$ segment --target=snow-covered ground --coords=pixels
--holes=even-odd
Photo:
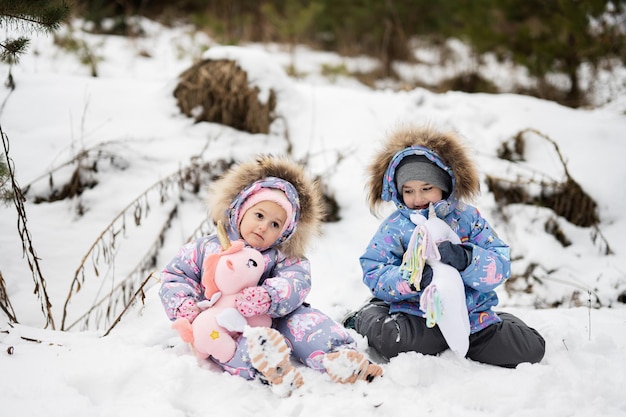
[[[21,187],[29,186],[26,204],[27,226],[46,285],[56,330],[46,325],[27,258],[23,253],[15,206],[0,207],[0,267],[19,325],[10,325],[5,315],[0,314],[0,408],[4,416],[201,416],[205,415],[378,416],[410,413],[438,416],[620,416],[626,414],[623,386],[626,373],[626,307],[616,299],[626,290],[626,255],[620,240],[626,233],[626,189],[621,182],[625,179],[626,93],[600,108],[577,110],[525,96],[381,90],[373,91],[349,79],[327,80],[318,74],[322,63],[362,68],[372,63],[364,58],[352,60],[299,47],[295,63],[302,78],[289,79],[283,69],[292,59],[275,46],[221,47],[185,28],[167,29],[146,20],[144,38],[87,35],[75,29],[73,36],[84,40],[97,60],[98,77],[92,77],[77,55],[55,47],[51,37],[32,35],[32,49],[12,71],[17,87],[13,92],[1,87],[0,125],[10,144],[9,152]],[[437,358],[405,353],[383,365],[385,376],[369,384],[339,385],[305,367],[305,386],[289,398],[278,398],[266,387],[218,372],[213,366],[199,364],[170,327],[157,296],[158,276],[148,279],[143,302],[136,302],[117,324],[93,312],[92,326],[83,331],[80,321],[65,332],[91,305],[119,284],[148,253],[175,204],[178,210],[156,255],[159,270],[205,219],[204,193],[195,196],[172,185],[163,204],[155,185],[195,161],[242,160],[260,152],[284,153],[291,147],[292,157],[307,161],[311,173],[321,176],[340,207],[340,221],[324,225],[324,233],[310,251],[314,285],[308,301],[337,319],[366,300],[368,289],[361,283],[358,259],[378,224],[365,205],[365,166],[386,133],[402,122],[428,122],[458,130],[470,141],[483,174],[503,178],[564,179],[564,170],[554,140],[571,176],[598,205],[599,229],[576,227],[546,208],[513,205],[500,212],[485,183],[477,206],[512,248],[514,273],[521,275],[531,265],[536,265],[531,293],[500,289],[500,308],[517,315],[545,336],[548,348],[543,363],[507,370],[462,360],[447,352]],[[252,135],[216,124],[196,123],[179,113],[173,93],[179,75],[208,47],[205,57],[236,59],[262,93],[271,88],[277,93],[277,119],[268,135]],[[47,194],[51,170],[55,187],[67,180],[76,165],[62,166],[84,150],[98,169],[90,174],[98,184],[73,200],[34,204],[34,197]],[[527,128],[525,162],[513,163],[497,158],[500,145]],[[564,248],[544,227],[553,218],[572,244]],[[493,79],[505,79],[510,68],[492,69]],[[366,350],[366,340],[355,334],[362,350]],[[436,70],[423,69],[416,74],[436,74]]]

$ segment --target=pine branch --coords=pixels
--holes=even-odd
[[[27,25],[33,30],[51,33],[57,30],[69,17],[72,10],[70,4],[66,1],[35,0],[23,1],[16,1],[4,0],[2,5],[0,5],[0,25],[7,24],[15,26],[22,24]]]
[[[15,39],[7,39],[4,43],[0,43],[0,47],[2,48],[0,52],[0,62],[4,62],[10,65],[19,63],[19,59],[26,51],[30,42],[28,38],[22,37]]]

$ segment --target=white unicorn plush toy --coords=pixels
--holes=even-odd
[[[417,213],[410,215],[411,220],[416,226],[410,241],[409,246],[403,258],[402,269],[409,274],[409,282],[415,286],[415,282],[419,283],[425,262],[431,266],[433,274],[431,283],[424,289],[420,298],[420,309],[426,314],[427,326],[432,327],[438,325],[450,349],[459,355],[464,357],[468,351],[470,328],[463,281],[458,270],[451,266],[441,262],[437,244],[443,241],[449,241],[453,243],[460,243],[460,239],[447,223],[437,217],[431,202],[428,219]]]

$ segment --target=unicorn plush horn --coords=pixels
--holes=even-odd
[[[217,233],[218,239],[223,250],[225,251],[230,248],[231,244],[230,240],[228,237],[222,220],[218,220],[216,228],[217,228]]]

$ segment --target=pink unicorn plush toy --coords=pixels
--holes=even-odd
[[[236,346],[234,338],[238,333],[242,333],[246,325],[270,327],[271,319],[268,315],[254,315],[250,317],[244,317],[236,308],[235,300],[238,293],[245,288],[256,286],[265,268],[265,262],[261,253],[254,249],[244,247],[244,242],[240,240],[231,243],[228,239],[221,223],[218,223],[218,234],[223,251],[219,253],[210,254],[206,256],[203,265],[202,283],[205,288],[206,301],[198,303],[199,307],[204,309],[191,324],[186,318],[179,318],[172,325],[183,341],[190,343],[197,356],[203,360],[211,356],[221,362],[226,362],[233,357]]]

